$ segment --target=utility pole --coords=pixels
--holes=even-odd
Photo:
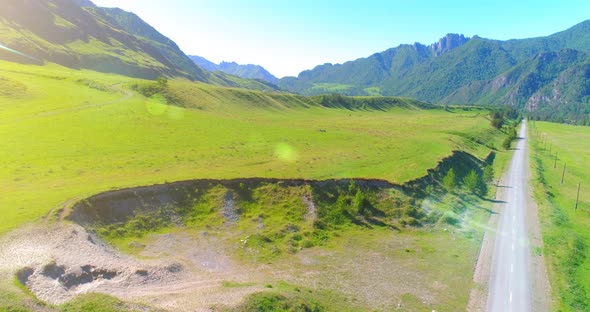
[[[582,183],[583,182],[578,182],[578,196],[576,196],[576,206],[574,207],[574,211],[578,210],[578,202],[580,199],[580,186]]]
[[[555,159],[554,164],[554,170],[556,167],[558,156],[558,152],[556,151]]]
[[[562,174],[561,183],[562,184],[564,183],[564,179],[566,168],[566,163],[564,163],[564,166]]]

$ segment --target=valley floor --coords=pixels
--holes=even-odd
[[[72,298],[72,293],[95,291],[114,295],[132,303],[108,301],[123,310],[129,303],[141,309],[145,304],[170,309],[182,307],[232,309],[219,304],[235,305],[252,293],[269,292],[320,304],[332,310],[401,309],[463,310],[467,303],[474,264],[482,233],[492,203],[459,188],[448,196],[437,182],[421,202],[398,198],[400,215],[386,220],[393,228],[354,223],[365,216],[330,229],[329,238],[324,244],[297,243],[304,247],[296,252],[260,258],[245,255],[239,244],[257,225],[247,218],[235,230],[225,231],[223,227],[165,228],[120,240],[95,236],[95,232],[59,219],[63,208],[103,191],[196,178],[227,179],[249,177],[322,179],[339,178],[375,178],[401,184],[422,177],[441,160],[459,149],[482,164],[491,151],[496,150],[495,171],[502,172],[508,153],[497,150],[505,134],[491,127],[487,110],[472,108],[443,110],[402,99],[390,99],[392,107],[330,107],[297,96],[214,87],[180,80],[170,81],[160,94],[145,95],[146,90],[157,87],[153,82],[132,80],[125,77],[65,69],[52,65],[41,67],[0,63],[0,78],[10,83],[0,85],[0,135],[5,141],[0,153],[0,179],[2,224],[0,306],[14,309],[59,310],[68,308],[44,303],[60,304]],[[76,304],[105,298],[90,295],[71,301]],[[62,286],[48,287],[52,277],[62,278]],[[354,201],[353,194],[343,197],[348,208]],[[458,173],[458,183],[467,173],[468,166]],[[371,104],[375,100],[362,98],[354,101]],[[272,249],[253,249],[272,254]],[[100,283],[83,282],[98,279]]]

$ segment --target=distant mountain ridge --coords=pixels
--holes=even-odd
[[[590,123],[590,65],[588,57],[590,50],[590,21],[585,21],[566,30],[546,37],[502,41],[482,38],[478,36],[470,38],[457,34],[448,34],[432,45],[414,44],[404,44],[370,56],[341,64],[325,64],[302,72],[296,77],[286,77],[279,80],[279,87],[285,90],[307,95],[334,93],[346,95],[378,95],[411,97],[432,102],[453,104],[510,105],[531,111],[539,118],[575,123]]]
[[[248,64],[244,65],[238,64],[234,62],[221,62],[220,64],[216,64],[200,56],[193,55],[189,55],[189,58],[199,66],[206,70],[211,72],[220,71],[229,74],[248,79],[259,79],[274,84],[278,84],[279,79],[266,70],[265,68],[259,65]]]

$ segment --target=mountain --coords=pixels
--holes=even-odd
[[[208,82],[208,73],[191,62],[175,43],[162,35],[134,14],[117,9],[96,8],[90,1],[68,0],[4,0],[0,14],[0,40],[3,45],[38,59],[57,63],[72,68],[85,68],[103,72],[111,72],[136,77],[153,79],[161,75],[178,76]],[[15,56],[4,53],[0,57],[7,60],[22,61]]]
[[[115,73],[137,78],[154,79],[162,75],[185,78],[223,86],[265,90],[276,90],[275,86],[258,81],[248,80],[222,73],[211,73],[199,67],[186,55],[180,49],[175,42],[163,35],[136,15],[117,8],[106,8],[98,7],[88,0],[2,0],[2,10],[0,10],[0,44],[19,53],[10,52],[0,48],[0,59],[16,62],[42,64],[46,61],[77,69],[83,68],[101,72]]]
[[[484,104],[488,103],[505,104],[524,108],[540,119],[571,123],[588,123],[590,114],[590,61],[590,55],[584,52],[567,48],[554,52],[544,52],[518,64],[506,72],[488,81],[477,81],[466,85],[449,94],[443,101],[453,103],[469,103]]]
[[[189,58],[196,64],[202,68],[206,70],[212,72],[220,70],[218,69],[219,65],[212,62],[200,56],[193,55],[189,55]]]
[[[249,64],[245,65],[241,65],[234,62],[221,62],[220,64],[216,64],[202,57],[194,55],[189,55],[192,61],[199,66],[204,69],[211,72],[220,71],[228,74],[237,76],[242,78],[263,80],[273,84],[278,84],[279,79],[266,70],[264,67],[257,65]]]
[[[389,90],[382,90],[381,85],[389,81],[401,80],[413,69],[466,43],[469,39],[457,34],[449,34],[436,43],[428,46],[418,43],[411,45],[404,44],[370,56],[341,64],[334,65],[329,63],[317,66],[312,70],[301,72],[297,78],[291,77],[282,78],[279,82],[279,87],[291,91],[310,95],[328,93],[335,91],[349,95],[374,95],[376,89],[378,94],[385,94]]]
[[[300,73],[297,77],[285,77],[279,81],[279,87],[289,91],[309,95],[332,93],[348,95],[371,95],[404,96],[434,102],[456,104],[502,105],[507,104],[526,109],[546,118],[550,111],[561,120],[572,122],[574,115],[586,114],[590,95],[589,78],[586,71],[590,49],[590,21],[586,21],[566,30],[546,37],[502,41],[477,37],[467,38],[462,35],[449,34],[429,46],[418,43],[411,45],[404,44],[370,56],[341,64],[325,64]]]

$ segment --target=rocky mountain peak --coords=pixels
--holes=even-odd
[[[431,45],[431,48],[437,56],[441,55],[445,53],[466,43],[470,39],[462,34],[447,34],[445,37],[441,38],[438,42]]]

